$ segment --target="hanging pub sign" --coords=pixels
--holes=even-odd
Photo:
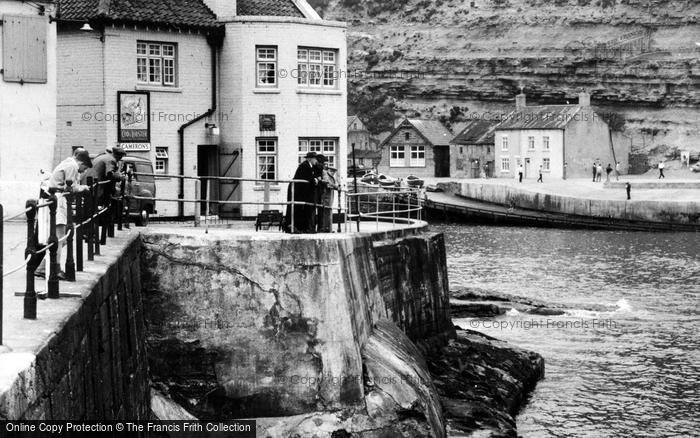
[[[150,96],[148,92],[128,91],[118,91],[118,142],[123,143],[146,143],[150,142]]]

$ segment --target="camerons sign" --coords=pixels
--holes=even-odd
[[[150,143],[150,96],[148,92],[118,91],[118,143]]]

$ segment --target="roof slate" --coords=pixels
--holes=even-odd
[[[439,121],[435,120],[408,119],[408,122],[412,125],[433,145],[448,145],[453,136],[451,132],[443,125]]]
[[[494,144],[495,129],[499,121],[478,119],[470,121],[464,127],[452,141],[452,143],[465,145],[470,144]]]
[[[528,106],[523,109],[514,111],[507,115],[502,122],[496,126],[496,130],[542,129],[564,129],[569,122],[575,119],[576,115],[583,108],[578,105],[544,105],[542,106]]]
[[[244,16],[282,16],[304,18],[304,14],[297,7],[292,0],[237,0],[237,14]]]
[[[64,0],[59,0],[60,19],[71,21],[87,21],[101,18],[114,21],[137,23],[145,23],[167,25],[179,27],[188,27],[211,28],[219,27],[215,14],[200,0]]]

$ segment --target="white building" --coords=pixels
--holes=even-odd
[[[55,12],[55,3],[41,1],[33,2],[0,0],[0,18],[2,22],[0,29],[0,59],[2,63],[2,77],[0,81],[0,200],[7,214],[22,210],[27,199],[37,197],[39,189],[40,169],[51,171],[56,135],[56,24],[49,19]]]

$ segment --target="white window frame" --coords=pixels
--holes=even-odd
[[[297,48],[297,83],[298,87],[317,88],[336,89],[338,85],[338,49],[310,47],[300,47]]]
[[[138,40],[136,49],[137,57],[137,82],[141,84],[166,87],[176,87],[178,82],[177,53],[177,44],[173,43],[146,41]]]
[[[502,138],[501,147],[501,151],[507,152],[509,149],[509,144],[508,137],[507,135],[503,135]]]
[[[278,160],[277,156],[278,146],[278,142],[277,138],[266,137],[256,139],[256,179],[261,180],[277,180],[278,170]],[[267,175],[270,171],[269,166],[272,165],[272,175]],[[262,184],[261,182],[257,182],[257,184]],[[265,166],[264,171],[262,166]]]
[[[410,146],[410,155],[409,159],[410,167],[425,167],[426,163],[425,162],[425,146],[419,145],[417,146]]]
[[[550,137],[548,136],[543,136],[543,150],[548,151],[550,150]]]
[[[168,172],[168,166],[169,156],[167,147],[155,147],[155,154],[154,173],[167,174]]]
[[[256,46],[255,50],[256,68],[255,74],[256,80],[256,87],[261,88],[277,88],[278,84],[277,74],[278,52],[277,46]],[[266,75],[260,75],[265,71]]]
[[[510,157],[502,157],[501,160],[501,172],[510,172]]]
[[[551,162],[550,158],[543,158],[542,162],[542,166],[543,172],[549,172],[551,169]]]
[[[389,152],[390,163],[390,167],[406,167],[406,147],[402,145],[391,145]]]
[[[535,150],[535,137],[533,136],[528,136],[528,150]]]
[[[327,159],[328,166],[331,167],[337,168],[338,138],[311,138],[307,137],[305,138],[299,138],[298,161],[300,163],[304,161],[305,157],[308,152],[315,152],[318,154],[323,154]]]

